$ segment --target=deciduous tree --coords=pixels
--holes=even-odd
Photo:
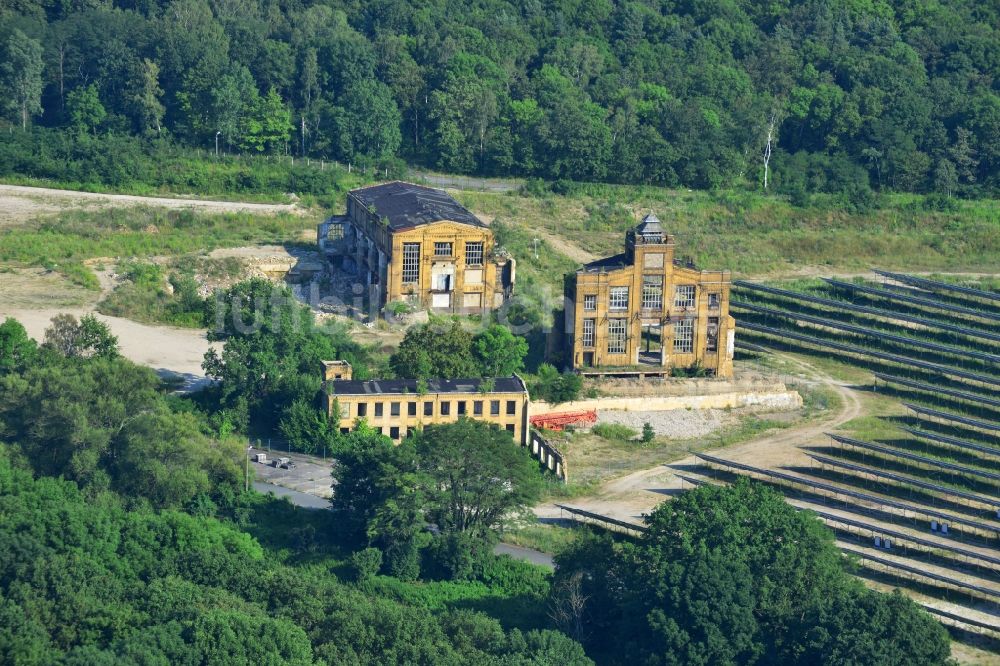
[[[10,34],[5,46],[3,60],[0,64],[0,72],[5,90],[6,104],[19,118],[23,130],[27,129],[29,119],[42,111],[41,99],[43,84],[43,50],[41,44],[15,28]]]
[[[481,368],[481,375],[488,377],[500,377],[509,376],[523,369],[524,359],[528,352],[528,342],[523,338],[514,336],[507,327],[495,324],[473,337],[472,342],[472,350]]]
[[[390,366],[397,377],[430,379],[435,378],[453,379],[482,376],[480,370],[472,354],[471,347],[472,336],[457,322],[446,324],[430,323],[410,328],[396,351],[390,359]]]

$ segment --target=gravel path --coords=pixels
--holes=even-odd
[[[598,410],[598,422],[625,425],[641,433],[645,422],[650,423],[657,435],[675,439],[687,439],[703,437],[723,427],[726,422],[726,411],[713,409],[705,410],[694,410],[678,409],[666,411],[642,411]]]

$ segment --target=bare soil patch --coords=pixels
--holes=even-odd
[[[291,213],[302,210],[293,204],[272,204],[159,197],[94,193],[46,188],[0,184],[0,226],[20,223],[42,215],[54,213],[68,209],[91,209],[111,206],[124,207],[138,205],[169,208],[191,208],[209,212],[250,212],[264,214]]]
[[[598,422],[625,425],[640,433],[645,423],[649,423],[657,435],[673,439],[689,439],[706,436],[718,430],[733,421],[733,416],[719,409],[695,410],[678,409],[666,411],[642,411],[598,410]]]
[[[21,268],[6,266],[0,268],[0,311],[41,308],[77,308],[87,305],[93,305],[100,296],[98,292],[73,284],[58,273],[39,267]]]

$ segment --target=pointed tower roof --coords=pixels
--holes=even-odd
[[[649,213],[644,217],[640,223],[635,229],[636,233],[640,235],[649,235],[664,234],[663,229],[660,221],[654,213]]]

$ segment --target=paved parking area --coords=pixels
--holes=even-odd
[[[264,449],[254,449],[251,453],[263,452],[268,454],[268,464],[262,464],[251,461],[250,465],[254,472],[257,480],[322,498],[332,497],[331,479],[332,460],[298,453],[288,453],[275,450],[269,453]],[[276,468],[271,465],[271,461],[281,457],[286,457],[295,462],[296,466],[292,469]]]

